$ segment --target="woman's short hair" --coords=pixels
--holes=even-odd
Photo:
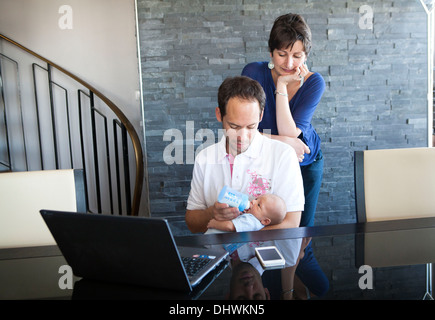
[[[260,115],[263,110],[265,105],[266,97],[265,93],[261,85],[257,81],[245,76],[238,76],[226,78],[220,86],[218,92],[218,105],[222,118],[226,113],[226,108],[227,104],[230,99],[235,97],[246,100],[251,101],[258,101],[260,109]]]
[[[270,33],[268,45],[271,53],[276,49],[280,50],[288,48],[289,46],[292,47],[296,41],[300,40],[303,44],[306,55],[308,55],[311,49],[311,31],[308,25],[304,19],[301,15],[289,13],[281,16],[276,19]]]

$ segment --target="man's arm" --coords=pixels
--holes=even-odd
[[[240,215],[238,208],[230,207],[226,204],[217,202],[215,202],[214,206],[201,210],[186,210],[185,220],[187,225],[189,229],[192,233],[204,232],[207,230],[207,226],[210,220],[213,219],[220,221],[232,220],[233,219]]]
[[[211,212],[211,207],[203,210],[186,210],[185,220],[187,225],[189,229],[192,233],[199,233],[199,232],[203,233],[207,230],[207,226],[208,222],[212,219]]]
[[[215,219],[211,219],[208,224],[207,228],[210,229],[212,228],[215,229],[222,231],[231,232],[235,232],[236,230],[234,225],[232,221],[230,220],[223,221],[219,221]]]
[[[299,227],[301,218],[301,211],[297,211],[299,212],[287,212],[286,215],[281,223],[273,225],[269,225],[262,229],[264,230],[279,229],[290,228],[294,228]]]

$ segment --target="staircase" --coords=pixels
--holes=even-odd
[[[73,74],[45,58],[0,34],[0,172],[63,169],[83,169],[85,174],[86,197],[87,207],[90,212],[123,215],[138,215],[144,178],[144,161],[142,147],[137,133],[131,123],[116,105],[92,86]]]

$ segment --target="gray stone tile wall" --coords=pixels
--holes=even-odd
[[[398,0],[394,1],[335,1],[313,0],[302,1],[248,0],[182,0],[138,0],[139,32],[143,87],[146,148],[151,216],[183,216],[189,189],[195,151],[218,135],[219,123],[215,120],[214,109],[217,104],[217,89],[225,77],[239,75],[244,65],[250,62],[268,60],[267,38],[275,17],[288,12],[302,13],[311,27],[313,35],[313,47],[308,64],[309,68],[323,75],[327,86],[322,100],[314,116],[313,123],[322,140],[322,148],[325,159],[324,176],[315,224],[349,223],[355,221],[353,157],[354,150],[426,146],[427,107],[426,98],[426,14],[419,1]],[[183,142],[177,145],[172,143],[176,136],[181,137]],[[180,163],[168,164],[171,157],[178,159]],[[164,151],[172,151],[165,160]],[[374,19],[367,19],[371,11]]]

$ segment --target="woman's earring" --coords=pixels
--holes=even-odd
[[[274,64],[271,60],[268,64],[268,68],[272,70],[274,68]]]

